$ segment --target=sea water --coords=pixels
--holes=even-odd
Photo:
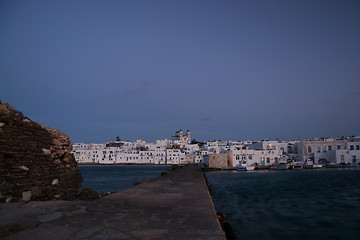
[[[207,172],[208,181],[212,188],[212,195],[216,210],[225,213],[227,220],[231,225],[238,239],[299,239],[309,240],[332,239],[360,239],[360,169],[320,169],[318,170],[269,171],[241,172],[237,171],[231,172]]]
[[[83,166],[81,165],[77,167],[81,171],[83,178],[83,182],[82,187],[91,188],[97,190],[101,193],[112,192],[118,192],[130,187],[137,183],[141,183],[160,176],[162,172],[167,170],[168,166],[164,165],[122,165],[105,165]]]

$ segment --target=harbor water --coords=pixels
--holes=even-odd
[[[232,172],[207,172],[208,181],[212,188],[213,200],[217,211],[224,212],[238,239],[317,239],[360,239],[360,169],[320,169],[318,170],[278,171]]]
[[[134,184],[144,182],[157,177],[161,176],[161,173],[166,170],[169,166],[161,165],[121,165],[100,165],[83,166],[81,165],[77,167],[81,171],[83,178],[83,182],[82,187],[91,188],[97,190],[101,193],[112,192],[119,192],[125,189],[133,186]]]

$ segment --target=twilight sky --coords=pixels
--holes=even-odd
[[[193,138],[197,140],[246,140],[276,139],[285,140],[314,137],[360,135],[360,0],[255,0],[221,1],[181,0],[55,1],[1,0],[0,5],[0,100],[7,102],[33,120],[67,133],[74,142],[99,143],[112,140],[117,136],[124,140],[142,139],[147,141],[168,138],[177,130],[190,130]]]

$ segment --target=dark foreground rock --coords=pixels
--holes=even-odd
[[[84,188],[86,187],[82,188],[79,194],[78,199],[81,200],[93,200],[97,199],[102,196],[101,195],[100,192],[97,191],[89,188]]]
[[[191,239],[222,240],[226,239],[219,222],[202,172],[197,166],[187,166],[160,177],[144,183],[139,184],[122,192],[111,194],[93,201],[61,201],[29,202],[25,204],[16,203],[0,204],[0,233],[4,239],[130,239]]]
[[[82,177],[75,160],[71,152],[72,148],[72,144],[69,138],[65,133],[46,127],[31,120],[7,104],[0,101],[0,202],[26,202],[30,200],[45,200],[58,199],[67,200],[74,199],[82,181]]]

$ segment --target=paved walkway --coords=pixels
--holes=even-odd
[[[213,204],[207,188],[203,174],[197,166],[186,166],[166,175],[138,185],[123,191],[106,196],[95,201],[53,201],[0,204],[0,238],[7,239],[132,239],[212,239],[217,240],[226,239],[217,219]]]

